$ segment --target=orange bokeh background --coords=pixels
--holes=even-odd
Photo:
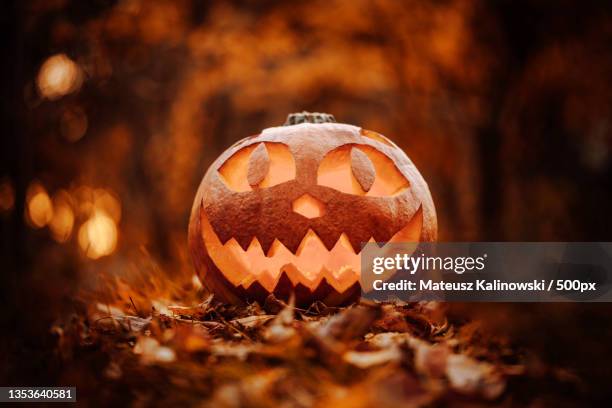
[[[2,249],[6,298],[24,300],[34,292],[33,302],[51,316],[59,299],[100,286],[100,280],[162,274],[166,280],[152,284],[155,292],[167,292],[169,283],[196,288],[186,242],[187,220],[196,188],[207,167],[225,148],[244,137],[283,123],[288,113],[305,110],[332,113],[339,121],[382,132],[406,151],[429,184],[438,213],[441,241],[487,240],[500,241],[610,240],[612,223],[608,208],[612,193],[610,58],[608,50],[612,26],[607,7],[589,3],[577,9],[564,2],[547,1],[513,7],[511,2],[452,0],[434,2],[408,1],[215,1],[179,0],[95,2],[34,0],[10,5],[4,14],[8,48],[2,73],[9,131],[3,139],[0,179],[0,216],[5,240]]]

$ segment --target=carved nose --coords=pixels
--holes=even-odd
[[[325,211],[325,205],[321,202],[307,193],[294,200],[292,204],[293,211],[305,217],[310,219],[319,217],[323,215]]]

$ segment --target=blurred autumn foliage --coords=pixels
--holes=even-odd
[[[102,188],[119,199],[122,211],[117,248],[121,252],[143,246],[176,275],[192,276],[185,243],[186,224],[195,189],[206,168],[219,153],[240,138],[281,123],[289,112],[304,110],[332,112],[340,121],[375,129],[397,142],[410,156],[429,183],[438,212],[441,240],[606,240],[612,227],[606,204],[611,186],[610,75],[612,62],[607,47],[611,36],[610,11],[599,2],[586,2],[577,10],[567,1],[516,5],[462,0],[428,2],[360,1],[291,2],[103,1],[34,1],[5,5],[11,65],[3,76],[9,86],[4,91],[15,136],[3,145],[3,181],[16,191],[11,232],[30,240],[44,238],[20,227],[27,187],[37,179],[52,195],[65,189]],[[6,247],[4,254],[20,253],[19,266],[32,254],[18,242]],[[75,211],[72,236],[92,214]],[[554,17],[546,12],[554,6]]]
[[[441,240],[550,241],[611,240],[612,222],[609,211],[612,194],[612,53],[612,15],[608,2],[444,0],[431,1],[355,0],[298,1],[106,0],[4,1],[1,14],[4,58],[0,73],[4,123],[0,161],[1,285],[10,308],[1,318],[7,326],[15,324],[14,310],[22,312],[26,331],[46,330],[59,309],[71,310],[70,295],[116,278],[141,279],[141,273],[162,274],[181,287],[195,286],[186,243],[186,228],[194,192],[207,166],[229,145],[266,127],[282,124],[288,113],[304,110],[332,113],[340,121],[379,131],[404,148],[428,182],[438,211]],[[155,293],[172,292],[167,283],[149,282]]]

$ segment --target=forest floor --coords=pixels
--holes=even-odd
[[[264,305],[230,306],[218,303],[210,296],[195,306],[168,306],[145,314],[132,303],[133,315],[114,307],[98,304],[94,312],[75,314],[52,327],[59,375],[58,383],[76,385],[78,401],[89,405],[178,406],[269,406],[292,407],[331,406],[337,407],[402,406],[575,406],[586,397],[587,389],[584,382],[570,370],[548,366],[528,349],[517,347],[508,337],[489,334],[478,322],[452,317],[443,303],[361,303],[345,308],[332,308],[316,303],[305,311],[270,296]]]

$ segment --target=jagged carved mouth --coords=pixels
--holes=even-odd
[[[327,249],[316,233],[309,229],[294,254],[278,240],[274,241],[267,254],[263,250],[259,241],[255,236],[246,251],[239,244],[233,237],[223,245],[205,214],[201,212],[202,237],[208,254],[215,265],[233,285],[247,288],[256,280],[271,293],[284,271],[295,286],[299,283],[313,290],[324,279],[339,292],[343,292],[359,280],[361,268],[361,257],[359,251],[355,252],[346,234],[342,234],[331,250]],[[422,208],[419,208],[411,220],[390,239],[387,243],[412,242],[419,242],[423,221]],[[372,237],[368,242],[375,242]]]

